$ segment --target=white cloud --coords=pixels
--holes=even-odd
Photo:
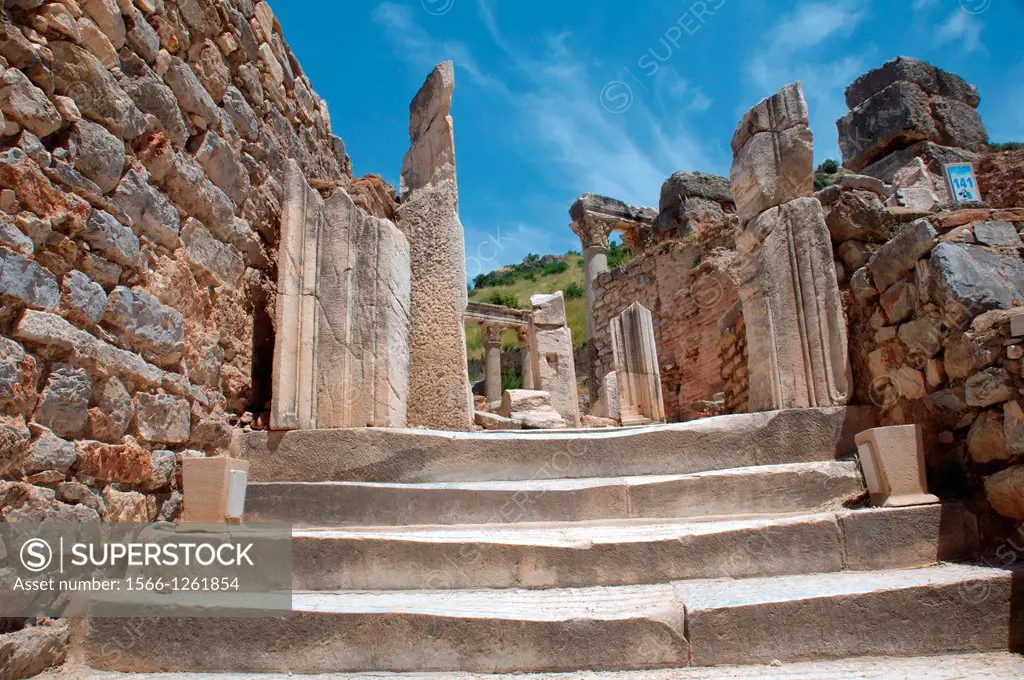
[[[591,72],[591,62],[579,54],[578,46],[569,47],[570,32],[542,37],[535,55],[504,43],[490,0],[478,0],[481,18],[495,42],[504,50],[511,65],[508,77],[500,79],[482,70],[465,44],[434,39],[418,24],[407,7],[386,1],[373,13],[402,57],[424,69],[447,57],[471,74],[474,83],[495,100],[495,126],[510,125],[522,130],[524,137],[535,142],[522,150],[543,172],[560,171],[558,179],[569,200],[584,192],[602,193],[633,204],[656,205],[662,181],[679,169],[706,169],[707,159],[697,139],[680,122],[667,126],[651,114],[635,95],[643,94],[636,82],[620,86],[623,100],[605,101],[613,105],[622,101],[630,104],[627,110],[617,115],[602,106],[602,89],[608,80],[630,76],[611,73],[600,78]],[[698,89],[688,93],[690,107],[697,112],[710,106],[711,100]]]
[[[918,11],[926,10],[930,9],[938,4],[938,0],[914,0],[913,5],[913,10]]]
[[[936,33],[936,44],[941,45],[947,45],[953,43],[960,43],[964,52],[968,54],[985,49],[981,41],[981,34],[984,26],[979,17],[959,8],[951,15],[947,21],[940,26]]]
[[[750,101],[742,105],[744,110],[789,82],[802,81],[810,112],[811,128],[815,135],[817,156],[839,158],[835,121],[847,112],[843,89],[858,76],[868,70],[873,48],[862,43],[852,46],[852,51],[844,56],[833,56],[842,53],[838,46],[856,30],[867,14],[863,11],[819,2],[805,4],[764,33],[774,37],[747,62],[747,73],[755,89]]]

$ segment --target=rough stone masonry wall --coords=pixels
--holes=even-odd
[[[860,229],[859,239],[850,239],[843,229],[832,230],[837,259],[852,276],[843,285],[851,332],[851,356],[857,402],[879,405],[881,425],[922,424],[926,442],[929,489],[944,499],[964,498],[981,511],[983,534],[990,544],[1005,535],[1009,526],[990,510],[1007,519],[1024,520],[1024,419],[1021,403],[1021,360],[1024,354],[1024,316],[1013,322],[1024,304],[1024,264],[1018,231],[1024,227],[1024,209],[1005,210],[976,209],[937,212],[909,223],[892,224],[886,232]],[[843,199],[832,207],[834,214],[854,192],[843,190]]]
[[[352,186],[342,142],[331,134],[328,114],[283,39],[268,3],[244,0],[5,0],[0,22],[0,480],[0,519],[55,517],[117,521],[175,518],[181,507],[177,467],[182,457],[210,455],[224,449],[235,425],[251,423],[269,399],[278,230],[285,163],[294,158],[315,189]],[[373,180],[354,192],[358,205],[390,208]]]
[[[594,316],[594,330],[590,342],[596,375],[602,376],[614,369],[609,326],[612,319],[636,301],[651,311],[653,316],[667,420],[671,422],[688,420],[705,415],[693,402],[709,401],[724,389],[720,369],[718,320],[737,302],[737,292],[729,276],[713,262],[701,261],[706,249],[697,244],[697,236],[685,242],[669,241],[642,253],[626,264],[597,277]]]

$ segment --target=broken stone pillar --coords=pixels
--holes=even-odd
[[[531,333],[535,340],[536,362],[534,376],[539,388],[550,394],[552,405],[571,428],[580,427],[578,395],[571,331],[567,323],[563,293],[559,291],[549,295],[535,295],[531,297],[532,314]]]
[[[813,192],[813,138],[808,125],[808,111],[800,83],[794,83],[784,87],[776,94],[764,100],[750,110],[739,123],[731,143],[734,159],[730,175],[732,193],[740,220],[746,222],[763,211],[800,196],[810,196]]]
[[[484,326],[485,346],[485,396],[488,404],[493,404],[500,401],[502,397],[502,381],[501,358],[503,328],[498,326]]]
[[[665,422],[665,413],[652,313],[637,301],[610,322],[614,365],[618,380],[619,419],[623,425],[651,422]]]
[[[651,226],[658,213],[650,208],[630,206],[621,201],[589,193],[581,196],[570,208],[571,228],[581,239],[584,262],[584,284],[585,288],[587,332],[589,338],[593,334],[594,284],[597,277],[608,270],[607,256],[610,236],[614,230],[628,232],[637,243],[650,241]]]
[[[733,139],[734,163],[730,179],[739,214],[749,216],[738,244],[746,258],[740,292],[747,335],[749,379],[749,407],[751,411],[845,405],[851,387],[845,318],[842,311],[829,233],[820,202],[810,196],[813,159],[806,107],[799,84],[792,84],[754,107],[742,120]]]
[[[410,131],[411,147],[404,159],[400,184],[401,203],[398,213],[398,224],[409,240],[412,272],[410,316],[410,336],[411,354],[408,417],[408,426],[460,431],[471,430],[473,423],[473,405],[467,368],[465,331],[463,317],[468,301],[466,282],[464,233],[459,219],[451,101],[454,84],[454,69],[450,61],[436,67],[412,102]]]
[[[338,189],[325,201],[311,189],[296,162],[290,160],[286,169],[279,261],[279,277],[271,413],[271,429],[318,429],[349,427],[405,427],[409,372],[409,246],[403,234],[388,220],[372,217],[360,210],[343,189]]]

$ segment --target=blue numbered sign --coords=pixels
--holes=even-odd
[[[981,202],[981,195],[972,163],[955,163],[945,165],[944,170],[947,187],[954,203],[975,202]]]

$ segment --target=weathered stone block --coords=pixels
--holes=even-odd
[[[138,492],[124,492],[116,490],[111,485],[104,489],[102,496],[107,511],[103,514],[103,522],[147,523],[155,520],[157,511],[155,496],[148,496]]]
[[[199,117],[210,127],[215,126],[219,118],[219,109],[212,98],[188,64],[177,57],[171,56],[167,71],[164,75],[164,81],[173,91],[182,110]]]
[[[1008,401],[1016,396],[1016,391],[1013,387],[1008,374],[1005,369],[998,367],[992,367],[968,378],[965,383],[966,391],[966,402],[969,406],[986,407]]]
[[[64,473],[76,462],[76,452],[74,444],[58,437],[47,431],[43,431],[30,447],[26,456],[24,464],[26,473],[30,474],[47,470],[54,470]]]
[[[131,140],[146,132],[146,120],[142,113],[135,105],[132,100],[118,85],[112,74],[94,55],[69,42],[53,41],[48,44],[53,53],[53,72],[57,92],[73,99],[84,116],[102,125],[122,139]]]
[[[63,301],[68,310],[79,319],[90,325],[98,323],[106,308],[107,296],[103,288],[80,271],[72,270],[63,277],[61,285],[61,292]]]
[[[44,92],[34,85],[25,74],[16,68],[7,68],[0,77],[0,108],[8,119],[12,120],[39,137],[45,137],[56,131],[62,125],[62,120],[56,109],[46,96]]]
[[[932,115],[929,97],[918,85],[898,80],[859,104],[837,122],[844,166],[856,172],[893,151],[904,148],[919,140],[938,140],[939,133]]]
[[[36,422],[47,427],[59,436],[73,439],[82,437],[85,433],[87,421],[87,412],[92,391],[91,378],[86,370],[69,366],[65,364],[57,364],[49,377],[41,398],[35,417]]]
[[[135,413],[134,402],[121,381],[115,377],[111,377],[95,388],[94,393],[94,400],[97,406],[89,410],[91,436],[95,439],[107,442],[118,442],[127,432]]]
[[[155,395],[140,391],[134,398],[136,419],[139,435],[144,441],[168,444],[180,444],[188,441],[191,430],[191,411],[188,401],[164,394]]]
[[[121,181],[112,199],[119,208],[132,217],[134,229],[138,235],[145,236],[154,242],[170,249],[176,248],[179,244],[180,219],[176,211],[164,194],[148,183],[143,174],[132,168]]]
[[[454,88],[454,68],[451,62],[445,62],[434,69],[410,105],[410,149],[403,161],[398,224],[409,242],[411,267],[410,304],[410,380],[408,410],[409,425],[454,430],[470,430],[473,422],[473,408],[465,358],[466,345],[463,315],[467,304],[464,233],[458,215],[458,188],[456,182],[453,123],[450,114],[452,92]]]
[[[988,221],[974,224],[973,230],[976,241],[980,244],[995,247],[1021,248],[1021,240],[1016,229],[1012,223],[999,221]]]
[[[75,168],[86,177],[97,185],[103,193],[108,193],[118,186],[125,163],[125,150],[123,142],[101,126],[84,119],[79,121],[73,126],[71,140],[74,145],[75,161]]]
[[[124,266],[134,267],[139,264],[140,245],[138,237],[131,230],[120,223],[109,213],[103,210],[93,209],[87,221],[85,228],[81,234],[81,238],[105,257],[112,261]]]
[[[1004,420],[1003,415],[995,411],[982,412],[972,425],[968,434],[967,441],[968,452],[973,460],[978,463],[988,463],[996,461],[1009,459],[1006,437],[1004,431]]]
[[[245,199],[249,190],[249,176],[247,171],[240,163],[233,149],[213,131],[207,131],[203,137],[195,154],[196,159],[216,186],[223,190],[235,203],[240,205]]]
[[[1024,465],[1017,465],[985,478],[985,490],[988,501],[997,512],[1007,518],[1018,521],[1024,521]]]
[[[31,260],[12,252],[0,249],[0,298],[10,303],[18,304],[40,309],[55,309],[60,303],[60,291],[54,276]]]
[[[845,93],[847,106],[852,109],[878,92],[899,81],[914,83],[929,95],[947,97],[963,102],[975,108],[981,102],[975,87],[969,84],[957,75],[941,70],[926,62],[912,58],[900,56],[858,78],[846,88]]]
[[[931,263],[937,295],[944,301],[949,319],[960,318],[965,322],[983,312],[995,309],[1009,309],[1016,305],[1024,304],[1024,263],[1015,252],[994,252],[980,246],[947,242],[938,244],[932,254]]]
[[[730,178],[731,190],[740,219],[745,222],[767,209],[813,193],[813,137],[808,126],[808,112],[800,84],[796,83],[787,86],[772,97],[759,103],[742,119],[732,140],[734,157]]]
[[[914,268],[918,260],[932,250],[938,240],[938,233],[927,220],[920,219],[908,225],[893,239],[879,248],[870,259],[868,266],[877,289],[884,290],[900,279],[904,273]]]
[[[245,264],[241,255],[235,248],[218,240],[197,220],[190,218],[186,222],[182,231],[182,237],[189,262],[211,279],[215,285],[225,285],[233,288],[237,286],[245,272]]]
[[[121,79],[121,85],[134,103],[140,110],[155,117],[168,140],[178,148],[184,147],[189,137],[189,128],[183,116],[174,93],[146,64],[143,60],[130,54],[121,61],[125,77]]]
[[[134,289],[119,286],[110,294],[103,320],[124,333],[131,347],[150,360],[162,365],[173,365],[180,361],[184,347],[184,324],[182,316],[177,310],[162,304],[155,298],[138,288]]]

